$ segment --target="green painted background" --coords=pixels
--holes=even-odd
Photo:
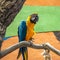
[[[12,36],[17,35],[17,33],[18,25],[19,25],[21,20],[26,20],[29,15],[33,13],[38,13],[39,17],[39,22],[36,24],[35,29],[36,32],[42,32],[55,31],[59,31],[60,29],[60,6],[23,6],[22,10],[18,13],[14,20],[11,24],[7,29],[6,34],[6,36]]]

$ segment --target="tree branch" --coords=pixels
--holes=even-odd
[[[3,39],[5,36],[6,30],[9,25],[13,22],[15,17],[19,12],[19,10],[20,12],[22,8],[24,3],[26,0],[0,0],[0,51],[1,49],[2,44],[3,40]]]
[[[43,44],[39,45],[41,44],[33,44],[32,42],[28,42],[25,41],[21,42],[20,42],[14,45],[9,47],[3,51],[0,52],[0,58],[1,58],[14,51],[15,50],[24,46],[25,47],[30,47],[36,49],[49,49],[58,55],[60,55],[60,50],[58,50],[48,43]]]

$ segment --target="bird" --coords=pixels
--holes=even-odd
[[[26,21],[25,20],[21,21],[19,26],[18,27],[18,36],[19,42],[26,41],[30,41],[30,40],[34,34],[36,34],[35,30],[34,32],[34,27],[37,22],[38,22],[39,18],[38,14],[36,13],[32,13],[34,14],[29,15]],[[28,60],[28,51],[27,47],[21,47],[20,49],[19,47],[19,50],[17,58],[18,60],[20,56],[22,53],[22,56],[23,60]]]

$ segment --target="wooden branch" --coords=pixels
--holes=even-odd
[[[7,27],[8,26],[9,26],[14,19],[15,17],[21,9],[23,5],[26,0],[1,0],[0,3],[0,23],[1,23]]]
[[[22,8],[24,3],[26,0],[0,0],[0,36],[3,38],[5,34],[6,30],[7,27],[11,24],[15,17]]]
[[[26,0],[0,0],[0,48],[1,50],[2,42],[1,42],[5,36],[6,31],[7,27],[11,24],[15,17],[19,12],[19,10],[20,12],[22,8],[24,3]]]
[[[59,50],[55,48],[51,45],[49,43],[45,43],[45,47],[52,51],[53,52],[60,56],[60,50]]]
[[[24,41],[22,42],[20,42],[14,45],[9,47],[5,50],[0,52],[0,58],[1,58],[14,51],[15,50],[24,46],[25,47],[30,47],[36,49],[49,49],[58,55],[60,55],[60,50],[58,50],[52,46],[48,43],[43,44],[39,45],[41,44],[33,44],[32,42],[28,42]]]

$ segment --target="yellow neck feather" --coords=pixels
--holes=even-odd
[[[28,28],[34,29],[34,25],[36,24],[30,22],[30,20],[31,16],[30,15],[27,19],[26,23]]]

